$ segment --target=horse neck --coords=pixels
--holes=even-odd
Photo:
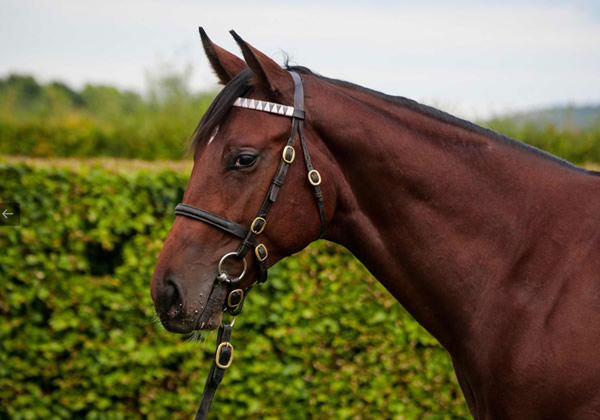
[[[333,168],[331,175],[336,181],[336,210],[326,238],[348,248],[424,327],[450,350],[470,341],[474,323],[488,301],[485,292],[507,280],[514,267],[533,243],[534,237],[559,217],[552,207],[562,208],[558,201],[572,199],[574,179],[583,175],[552,160],[459,124],[450,124],[425,113],[392,103],[368,93],[323,83],[320,88],[321,95],[313,97],[307,108],[311,113],[313,130],[322,138]]]

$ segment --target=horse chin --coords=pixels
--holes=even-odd
[[[221,323],[223,315],[222,309],[214,312],[209,316],[207,320],[202,320],[206,317],[201,316],[196,325],[196,330],[213,330],[217,328]]]
[[[196,321],[194,330],[214,330],[220,325],[223,314],[223,308],[227,294],[227,289],[218,284],[212,289],[204,309]]]

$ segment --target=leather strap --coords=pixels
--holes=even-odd
[[[304,95],[302,79],[298,73],[294,72],[290,72],[291,75],[294,81],[295,88],[294,97],[294,109],[298,111],[298,117],[294,111],[294,118],[299,119],[297,129],[300,135],[300,139],[307,172],[310,176],[311,172],[315,169],[312,162],[304,133],[304,120],[305,116],[304,105]],[[323,200],[323,195],[320,185],[313,185],[315,199],[316,201],[319,213],[321,226],[319,238],[324,236],[326,229],[326,218]],[[295,135],[294,127],[293,129]]]
[[[304,120],[305,116],[304,103],[304,93],[302,80],[300,76],[297,72],[290,71],[290,74],[294,82],[294,109],[293,118]]]
[[[195,420],[202,420],[206,419],[209,410],[217,388],[224,376],[226,369],[219,366],[219,364],[222,366],[230,365],[233,357],[233,348],[230,342],[232,329],[231,325],[220,326],[217,338],[217,345],[210,370],[204,388],[202,400],[195,417]]]
[[[320,185],[310,184],[313,186],[313,190],[316,204],[319,212],[320,222],[321,227],[320,230],[319,238],[323,237],[326,231],[326,217],[324,205],[323,200],[323,196],[322,191]],[[299,130],[301,143],[306,167],[309,178],[315,169],[312,163],[308,149],[304,133],[304,129],[302,121],[299,126]],[[321,177],[319,173],[319,184]]]
[[[175,207],[175,214],[188,217],[205,223],[217,228],[225,231],[241,239],[244,239],[250,230],[234,222],[205,210],[194,207],[186,204],[180,203]]]

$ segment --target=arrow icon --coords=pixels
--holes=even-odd
[[[0,229],[5,226],[18,226],[20,223],[20,204],[17,202],[5,202],[0,204]]]
[[[21,218],[21,206],[17,203],[0,203],[0,231],[3,226],[18,226]]]

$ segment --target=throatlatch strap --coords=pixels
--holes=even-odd
[[[305,117],[304,104],[304,96],[303,85],[301,77],[297,72],[290,72],[291,75],[294,81],[295,88],[294,95],[294,118],[298,119],[297,124],[297,128],[299,135],[309,179],[311,178],[311,175],[318,176],[319,184],[317,185],[311,181],[311,185],[313,186],[315,199],[317,204],[320,219],[321,227],[319,238],[323,237],[326,230],[326,216],[323,201],[323,197],[320,185],[321,179],[321,175],[314,169],[304,134],[304,121]]]
[[[302,79],[298,73],[290,71],[290,73],[294,82],[294,109],[293,118],[297,118],[303,121],[305,117],[304,102],[304,95]]]
[[[320,186],[321,180],[321,176],[314,168],[310,156],[304,133],[303,121],[301,121],[299,125],[300,141],[302,146],[305,163],[307,169],[309,180],[311,179],[311,174],[316,173],[318,177],[318,184],[316,184],[311,181],[310,182],[313,187],[315,200],[318,208],[321,226],[319,238],[322,238],[326,230],[326,217],[322,191]]]

